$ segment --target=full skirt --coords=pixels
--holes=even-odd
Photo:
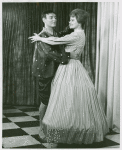
[[[86,144],[90,144],[94,142],[98,142],[103,141],[104,137],[108,131],[108,127],[106,117],[103,109],[98,99],[97,94],[95,90],[95,88],[87,72],[79,60],[75,60],[71,59],[67,65],[59,65],[58,69],[54,78],[51,85],[51,93],[48,106],[44,117],[42,121],[43,123],[44,131],[48,143],[69,143],[67,144],[75,143],[82,144],[82,143]]]

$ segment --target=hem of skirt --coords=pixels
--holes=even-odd
[[[99,133],[99,131],[95,133],[93,131],[89,131],[83,130],[84,131],[74,130],[74,132],[69,129],[68,129],[66,133],[62,131],[60,131],[56,129],[48,129],[47,131],[47,128],[44,124],[43,128],[44,134],[45,134],[47,143],[54,143],[59,144],[57,143],[73,144],[89,144],[96,143],[104,141],[105,135],[108,133],[107,130],[102,133]]]

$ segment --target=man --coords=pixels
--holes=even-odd
[[[42,120],[44,116],[48,103],[50,94],[51,82],[54,76],[59,64],[60,64],[64,65],[68,63],[69,58],[76,59],[76,54],[72,53],[66,53],[63,47],[58,45],[52,46],[42,42],[36,42],[35,47],[32,70],[33,76],[38,77],[39,79],[39,96],[41,103],[39,110],[40,126],[40,130],[39,134],[40,138],[44,139],[44,135],[42,131]],[[44,24],[44,28],[43,29],[38,35],[42,37],[57,36],[58,36],[65,34],[67,33],[65,32],[60,32],[60,35],[53,29],[56,27],[56,23],[57,19],[56,18],[56,14],[52,11],[46,11],[42,13],[42,20]]]

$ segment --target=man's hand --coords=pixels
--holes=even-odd
[[[80,60],[80,56],[78,54],[74,52],[70,52],[70,58],[73,59]]]
[[[69,26],[67,26],[64,30],[59,32],[59,37],[60,37],[64,36],[73,32],[74,30],[69,28]]]

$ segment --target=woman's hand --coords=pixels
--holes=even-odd
[[[31,43],[38,41],[41,41],[41,38],[38,34],[34,33],[34,36],[29,37],[28,39],[31,39],[32,42]]]

